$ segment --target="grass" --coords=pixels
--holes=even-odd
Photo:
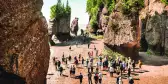
[[[102,53],[104,57],[105,56],[108,56],[110,60],[111,59],[115,59],[120,58],[121,60],[125,60],[126,59],[123,55],[118,53],[119,52],[115,52],[108,48],[105,48]]]

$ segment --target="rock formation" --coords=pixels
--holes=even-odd
[[[72,21],[71,26],[71,32],[73,35],[74,33],[76,37],[77,36],[78,28],[78,18],[76,18]]]
[[[159,2],[161,1],[155,0],[145,0],[145,5],[144,9],[140,12],[140,25],[141,29],[145,32],[142,32],[142,34],[146,40],[149,48],[148,49],[152,50],[152,52],[156,54],[163,55],[165,54],[168,55],[168,44],[167,46],[168,40],[168,6],[167,6],[163,3]],[[141,44],[144,45],[146,44]]]
[[[63,41],[64,41],[71,38],[70,35],[70,16],[68,17],[62,17],[58,19],[60,20],[56,19],[58,20],[54,19],[51,19],[49,22],[49,27],[48,28],[51,33],[49,34],[51,35],[55,35],[56,36],[58,40]]]
[[[2,66],[7,73],[12,73],[21,77],[26,80],[26,84],[45,84],[49,63],[49,50],[48,37],[46,20],[45,19],[42,15],[41,10],[43,3],[43,1],[41,0],[1,0],[0,3],[0,47],[0,66]],[[13,83],[16,84],[20,84],[18,83]],[[5,80],[8,81],[10,80]]]

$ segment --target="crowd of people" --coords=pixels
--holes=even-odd
[[[94,83],[97,84],[102,84],[103,75],[102,72],[104,71],[108,71],[110,76],[110,77],[114,77],[115,74],[116,80],[116,84],[123,84],[123,73],[124,73],[128,74],[126,76],[129,80],[129,84],[134,84],[134,81],[132,75],[131,77],[131,73],[135,71],[136,63],[133,59],[132,61],[130,57],[122,59],[120,57],[111,59],[107,56],[103,56],[102,54],[98,55],[98,49],[97,51],[95,44],[93,50],[88,52],[88,56],[82,57],[82,56],[80,53],[78,56],[74,56],[74,60],[73,61],[71,56],[70,54],[67,58],[66,56],[65,58],[64,51],[62,57],[62,62],[55,57],[53,59],[53,63],[55,64],[56,70],[58,70],[60,72],[60,76],[62,76],[63,69],[62,64],[69,65],[71,66],[66,68],[68,69],[69,68],[70,73],[70,77],[78,78],[80,80],[80,84],[82,84],[83,76],[82,72],[81,71],[79,75],[74,74],[76,73],[76,68],[79,64],[80,61],[82,66],[82,67],[86,67],[88,70],[87,69],[88,76],[87,74],[89,84],[93,84],[92,78],[94,79]],[[142,64],[142,63],[139,59],[138,63],[138,67],[141,68]],[[88,44],[88,49],[90,49],[90,44]],[[71,50],[71,45],[69,48],[70,52]],[[71,65],[72,62],[75,65]],[[92,53],[95,52],[95,55]],[[97,58],[97,60],[94,59]],[[96,65],[96,67],[93,66]],[[93,73],[93,77],[92,75]]]

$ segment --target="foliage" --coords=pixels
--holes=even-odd
[[[129,14],[134,12],[138,12],[140,9],[144,7],[144,0],[123,0],[122,5],[123,13],[125,14]]]
[[[105,37],[102,35],[96,35],[98,36],[94,35],[91,35],[91,38],[98,39],[103,39]]]
[[[168,0],[161,0],[161,2],[167,5],[168,5]]]
[[[111,59],[115,59],[120,58],[122,60],[126,59],[125,58],[125,57],[117,52],[115,52],[108,48],[105,48],[102,53],[104,56],[107,56]]]
[[[150,55],[148,56],[155,54],[151,51],[153,50],[148,49],[146,53],[148,54],[146,55]]]
[[[62,17],[69,17],[71,13],[71,6],[70,8],[68,0],[67,1],[66,6],[65,8],[64,4],[62,4],[61,0],[58,0],[57,4],[52,6],[51,5],[50,12],[50,17],[51,19],[55,18],[58,19]]]

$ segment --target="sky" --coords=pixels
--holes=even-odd
[[[80,18],[79,19],[78,24],[82,24],[86,25],[88,23],[89,19],[89,17],[87,13],[86,12],[86,0],[69,0],[69,4],[71,7],[71,21],[76,17]],[[50,7],[58,2],[56,1],[58,0],[43,0],[43,4],[44,3],[42,8],[42,12],[44,16],[45,16],[47,21],[50,19]],[[62,0],[60,1],[64,2],[65,5],[67,1],[68,0]]]

